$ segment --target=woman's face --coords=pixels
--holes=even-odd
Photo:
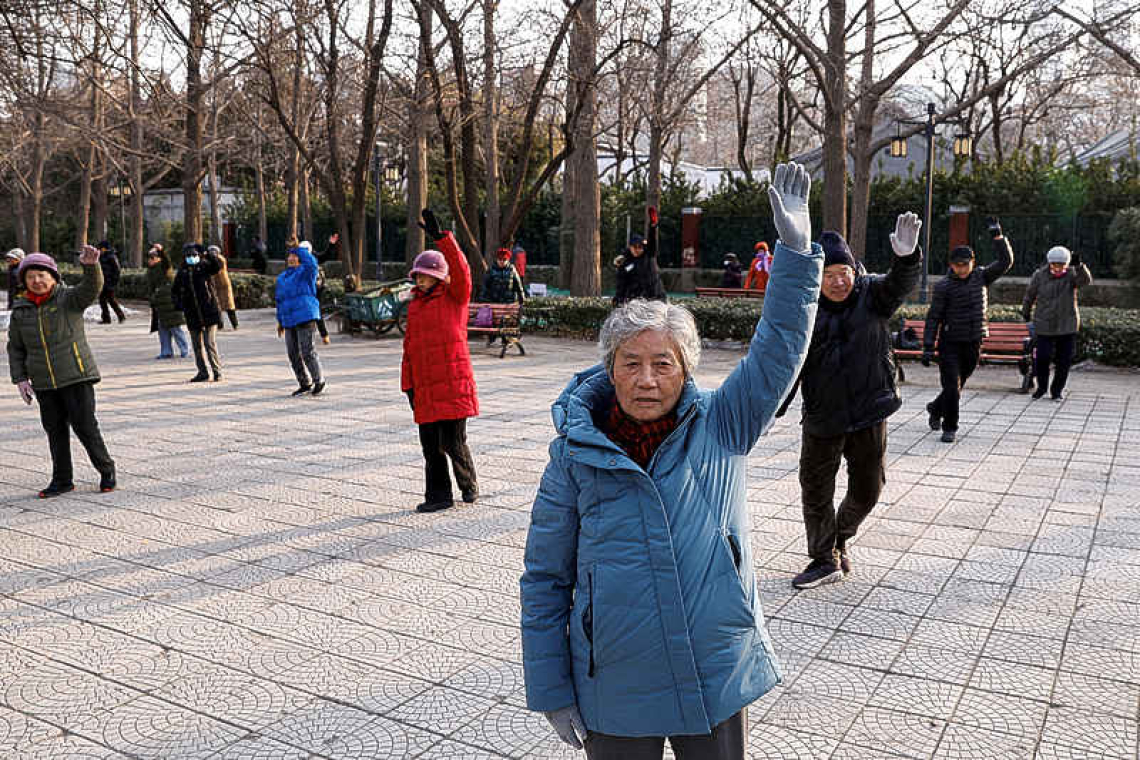
[[[431,289],[440,280],[432,276],[417,271],[414,276],[416,287],[425,292]]]
[[[161,260],[158,254],[154,252],[149,252],[147,260],[147,266],[150,267],[154,266],[160,263]]]
[[[44,295],[50,292],[55,284],[55,278],[50,272],[40,269],[30,269],[25,274],[25,286],[27,290],[35,295],[40,296]]]
[[[1049,262],[1049,269],[1054,275],[1058,275],[1064,272],[1068,265],[1064,263],[1060,262]]]
[[[295,253],[289,253],[286,260],[288,268],[297,268],[300,264],[300,260],[299,256]]]
[[[651,422],[666,416],[677,405],[685,380],[685,372],[675,343],[669,335],[663,331],[647,329],[622,342],[615,353],[612,377],[619,406],[625,414],[640,422]]]

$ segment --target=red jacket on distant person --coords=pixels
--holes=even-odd
[[[413,300],[407,306],[407,325],[404,339],[401,381],[401,391],[414,390],[414,421],[419,424],[473,417],[479,414],[477,392],[469,351],[467,335],[468,307],[471,289],[471,273],[465,258],[451,232],[446,232],[434,244],[447,260],[449,281],[441,281],[427,294],[415,288]]]

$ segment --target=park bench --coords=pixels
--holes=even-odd
[[[521,342],[521,305],[517,303],[487,303],[469,302],[467,330],[469,335],[484,335],[489,338],[488,346],[500,339],[502,343],[500,358],[504,357],[509,347],[513,345],[518,348],[520,355],[525,355],[525,350]],[[491,326],[475,326],[476,316],[483,307],[489,308],[491,313]]]
[[[1019,322],[989,322],[988,327],[988,335],[982,341],[978,364],[1015,364],[1024,369],[1023,359],[1026,355],[1029,336],[1027,323]],[[903,331],[912,330],[918,343],[922,346],[925,324],[925,320],[904,320]],[[903,349],[895,348],[894,353],[895,357],[901,359],[921,359],[923,353],[922,349]],[[905,379],[901,366],[899,368],[900,380]]]
[[[764,291],[756,289],[734,288],[708,287],[696,287],[696,297],[742,298],[764,298]]]

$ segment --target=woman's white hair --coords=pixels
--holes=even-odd
[[[674,343],[686,376],[691,376],[699,364],[701,344],[696,324],[692,314],[685,308],[657,300],[634,299],[612,311],[600,330],[598,345],[603,363],[612,379],[616,352],[623,342],[647,330],[659,331],[668,334]]]

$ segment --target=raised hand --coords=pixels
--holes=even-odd
[[[906,212],[897,218],[895,231],[889,237],[893,251],[897,256],[904,257],[912,255],[916,249],[918,241],[918,236],[922,223],[914,212]]]
[[[657,226],[659,221],[658,213],[657,208],[653,206],[649,206],[647,209],[649,224],[652,226]]]
[[[421,214],[423,221],[418,225],[423,229],[433,242],[443,237],[442,231],[434,214],[429,208],[424,208]]]
[[[777,165],[772,182],[768,190],[775,225],[781,241],[791,249],[802,252],[809,250],[811,235],[811,224],[808,209],[808,200],[811,183],[810,176],[804,167],[795,163]]]
[[[1003,235],[1002,229],[997,218],[992,216],[988,216],[986,221],[987,223],[987,228],[989,233],[993,239],[1000,239]]]
[[[92,265],[98,263],[101,253],[98,248],[90,245],[84,245],[80,252],[79,259],[79,263],[85,266]]]

